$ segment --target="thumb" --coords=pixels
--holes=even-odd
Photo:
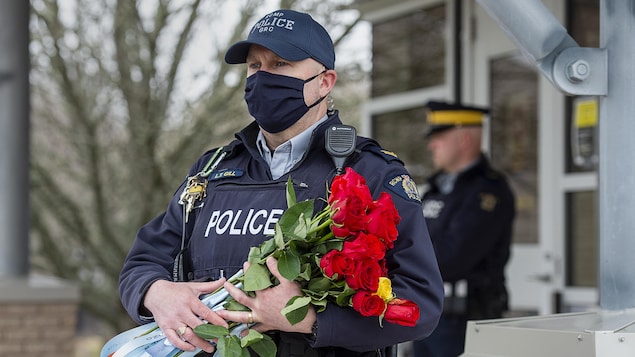
[[[268,257],[266,261],[266,262],[268,269],[275,278],[277,278],[280,283],[287,282],[289,282],[289,280],[282,276],[280,273],[278,269],[278,260],[272,257]]]

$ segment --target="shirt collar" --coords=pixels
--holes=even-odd
[[[323,117],[308,128],[299,134],[287,141],[283,143],[274,150],[273,154],[267,145],[262,131],[259,131],[256,140],[257,147],[261,155],[265,160],[271,166],[273,160],[278,159],[276,154],[284,152],[289,153],[286,167],[289,169],[293,166],[293,163],[297,162],[301,159],[308,148],[314,130],[322,123],[328,119],[328,115],[324,115]]]

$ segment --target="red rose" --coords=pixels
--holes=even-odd
[[[369,203],[356,196],[349,197],[343,198],[334,201],[331,205],[331,218],[333,221],[332,230],[335,236],[344,238],[354,234],[365,229],[367,219],[366,214],[368,209]]]
[[[331,185],[331,192],[328,199],[328,202],[331,208],[331,217],[333,221],[332,230],[336,237],[346,237],[364,229],[367,220],[366,215],[367,210],[373,203],[372,197],[363,177],[351,169],[347,167],[345,174],[341,175],[335,177]]]
[[[366,228],[367,232],[375,235],[382,239],[388,249],[392,248],[397,237],[398,233],[396,226],[400,221],[400,217],[390,195],[385,192],[382,192],[379,198],[372,207],[367,216],[368,220]]]
[[[345,229],[346,236],[353,234],[364,229],[367,219],[366,214],[370,203],[355,196],[341,198],[332,202],[331,206],[331,217],[333,221],[333,225],[337,228],[341,229]]]
[[[335,237],[342,238],[346,238],[354,234],[354,232],[349,231],[347,227],[343,225],[339,226],[332,224],[331,226],[331,230]]]
[[[349,241],[345,241],[343,245],[342,252],[353,259],[358,259],[369,258],[377,260],[382,260],[385,256],[385,247],[383,242],[379,238],[374,235],[361,232],[354,239]]]
[[[404,326],[410,327],[415,326],[419,318],[420,314],[419,308],[414,302],[407,300],[396,298],[388,303],[384,316],[384,320]]]
[[[338,250],[331,250],[320,259],[320,266],[323,270],[325,275],[331,279],[336,273],[338,279],[343,279],[346,274],[351,274],[354,268],[354,262],[352,258]]]
[[[380,316],[384,312],[386,308],[386,304],[382,298],[376,295],[370,293],[366,291],[358,291],[351,299],[353,309],[357,311],[364,316]]]
[[[345,279],[349,287],[355,290],[367,290],[373,292],[377,290],[379,279],[381,275],[382,269],[377,260],[366,258],[364,259],[355,260],[355,267],[352,274],[346,276]]]
[[[352,194],[358,195],[360,199],[370,203],[372,202],[372,197],[365,181],[364,177],[359,174],[349,167],[346,167],[344,174],[335,177],[331,185],[331,193],[328,201],[330,205],[336,200],[350,196]]]

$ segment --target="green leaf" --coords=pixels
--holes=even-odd
[[[331,285],[331,281],[329,278],[325,277],[320,277],[322,278],[317,278],[313,279],[309,282],[308,289],[312,291],[328,291]]]
[[[283,250],[285,246],[285,237],[280,222],[277,222],[274,227],[274,239],[275,245],[278,249]]]
[[[301,291],[303,292],[305,296],[307,296],[311,297],[312,301],[315,302],[314,301],[326,299],[329,295],[329,291],[312,291],[308,289],[302,289]]]
[[[323,300],[312,300],[312,304],[318,313],[324,311],[326,308],[328,303],[326,299],[321,299]]]
[[[248,257],[248,261],[252,264],[254,264],[260,261],[261,254],[261,250],[260,247],[251,247],[249,251]]]
[[[311,303],[311,298],[306,296],[301,297],[297,296],[290,299],[282,310],[281,313],[285,315],[288,321],[293,325],[294,325],[303,320],[306,316],[308,312],[310,303]]]
[[[298,277],[305,281],[310,281],[311,277],[311,265],[308,263],[306,263],[302,265],[302,268]]]
[[[325,249],[326,247],[326,252],[330,251],[331,250],[342,250],[344,242],[344,240],[340,239],[333,239],[335,240],[330,240],[326,242],[323,245]]]
[[[340,250],[343,248],[344,240],[340,239],[333,239],[314,246],[312,251],[316,253],[321,256],[325,255],[327,253],[332,250]]]
[[[302,256],[304,253],[305,255],[308,250],[309,252],[309,246],[306,241],[298,240],[291,240],[286,250],[290,251],[294,254],[298,256]]]
[[[271,337],[267,335],[263,335],[264,338],[260,341],[251,345],[250,344],[250,348],[257,354],[261,357],[275,357],[277,352],[277,347],[275,343]]]
[[[332,293],[333,296],[340,294],[344,291],[348,289],[350,289],[346,284],[344,280],[331,280],[331,284],[329,288],[329,293]],[[355,292],[353,289],[353,293]]]
[[[252,329],[248,329],[248,334],[240,338],[241,347],[245,348],[263,339],[263,335],[257,331]]]
[[[277,249],[270,255],[277,260],[281,257],[284,251],[285,250],[281,250]]]
[[[287,207],[290,207],[296,204],[296,195],[295,193],[291,176],[289,176],[286,185],[286,193]]]
[[[336,303],[340,306],[345,307],[350,305],[350,298],[355,294],[355,290],[348,288],[347,289],[338,295],[337,294]]]
[[[263,259],[268,256],[273,252],[276,250],[276,243],[274,239],[269,239],[260,245],[260,255],[261,253],[260,259]]]
[[[283,252],[282,256],[278,260],[278,270],[282,276],[289,280],[295,280],[298,275],[300,274],[300,270],[301,266],[299,257],[292,254],[288,252]]]
[[[231,299],[224,303],[223,306],[226,310],[233,311],[250,311],[250,309],[233,299]]]
[[[249,356],[248,350],[242,348],[240,344],[240,339],[236,336],[227,336],[218,339],[217,347],[219,355],[226,357],[240,357]],[[245,352],[247,353],[245,356]]]
[[[207,340],[216,338],[220,338],[229,334],[229,330],[227,328],[220,326],[209,324],[202,324],[197,326],[193,329],[196,335],[202,338]]]
[[[242,354],[241,357],[251,357],[251,355],[248,348],[242,350]]]
[[[291,233],[291,237],[295,239],[297,239],[306,240],[309,228],[309,226],[306,221],[304,213],[301,213],[296,223],[293,227],[293,229]]]
[[[261,290],[267,288],[272,285],[270,278],[270,273],[267,268],[259,264],[255,264],[250,266],[245,273],[244,283],[243,288],[244,291],[256,291]]]
[[[294,234],[300,221],[304,227],[308,227],[305,217],[312,217],[314,205],[313,200],[307,200],[298,203],[290,207],[283,213],[278,222],[282,231],[286,238],[289,235],[294,236]],[[295,238],[306,239],[306,236],[298,237],[295,234]]]

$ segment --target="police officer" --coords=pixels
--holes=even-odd
[[[424,215],[438,260],[445,287],[445,294],[443,315],[435,332],[429,338],[414,342],[415,357],[456,357],[463,353],[467,320],[499,318],[507,307],[507,298],[504,269],[510,255],[512,224],[515,214],[514,196],[504,176],[492,168],[488,160],[481,150],[482,122],[488,110],[444,102],[432,101],[426,104],[427,130],[426,135],[434,166],[438,171],[428,179],[422,198]]]
[[[292,179],[298,200],[313,199],[322,206],[327,187],[337,172],[334,162],[325,149],[325,130],[341,122],[337,112],[329,107],[327,98],[337,80],[333,42],[325,29],[307,14],[286,10],[277,10],[265,16],[254,25],[246,40],[232,45],[225,54],[225,61],[230,64],[246,63],[247,71],[245,98],[250,113],[256,120],[236,134],[236,139],[222,148],[220,156],[215,149],[206,153],[193,164],[188,176],[208,170],[205,182],[184,182],[177,191],[166,210],[139,230],[120,274],[119,289],[122,302],[132,318],[140,324],[155,320],[170,342],[182,350],[190,351],[198,347],[209,353],[216,349],[213,345],[195,335],[192,329],[206,320],[213,324],[227,326],[227,321],[256,322],[254,329],[272,334],[277,342],[279,356],[375,356],[387,346],[428,336],[435,328],[442,309],[443,287],[435,255],[422,213],[419,194],[403,163],[394,155],[381,149],[375,141],[358,136],[356,150],[344,163],[364,176],[375,199],[382,192],[390,193],[400,216],[399,235],[393,248],[387,252],[386,265],[396,296],[414,301],[420,307],[420,318],[413,328],[385,322],[381,328],[376,318],[363,317],[352,309],[329,304],[324,312],[317,313],[311,308],[305,319],[292,326],[280,312],[291,297],[301,295],[298,285],[277,275],[277,262],[273,258],[266,262],[281,284],[258,292],[255,297],[248,297],[241,291],[225,285],[231,294],[250,308],[251,312],[226,311],[212,312],[199,301],[199,296],[217,289],[225,283],[225,278],[242,268],[250,248],[271,237],[274,225],[286,207],[285,186],[288,179]],[[185,260],[187,282],[173,281],[174,261],[182,244],[188,248]],[[195,185],[206,194],[190,206],[180,197],[188,185]],[[186,215],[180,202],[191,208]]]

